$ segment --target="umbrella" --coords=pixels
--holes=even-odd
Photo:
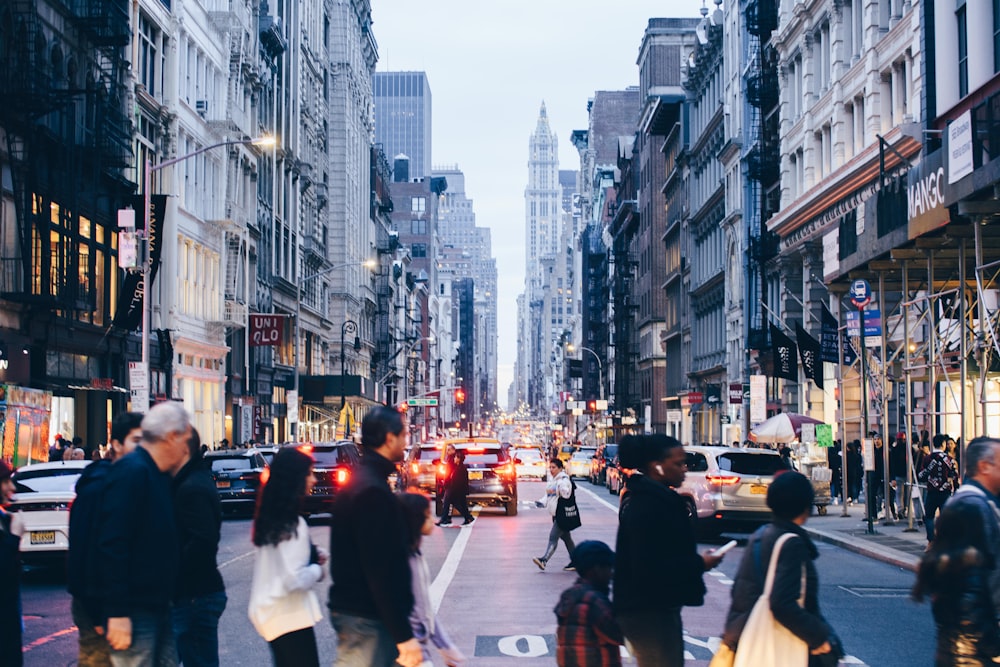
[[[751,430],[750,438],[756,442],[771,443],[788,443],[799,439],[801,434],[801,428],[803,424],[822,424],[822,420],[796,413],[780,413],[763,422]]]

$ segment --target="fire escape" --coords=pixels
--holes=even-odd
[[[767,294],[763,288],[764,264],[777,254],[777,239],[765,229],[765,223],[778,209],[780,193],[779,98],[779,83],[776,51],[769,43],[770,34],[777,28],[777,13],[776,0],[749,0],[745,7],[748,61],[744,74],[748,107],[744,161],[748,178],[746,182],[745,213],[747,220],[746,292],[744,302],[747,350],[757,350],[767,347],[767,330],[764,322],[762,304]],[[749,375],[749,356],[746,371]]]
[[[393,357],[397,342],[392,326],[392,316],[394,309],[394,287],[402,275],[402,267],[393,261],[399,246],[398,233],[389,231],[388,224],[377,224],[376,229],[376,249],[378,256],[378,267],[375,276],[375,296],[374,349],[371,361],[373,377],[383,383],[393,383]],[[390,215],[394,208],[389,187],[390,168],[382,147],[377,145],[372,150],[372,164],[371,171],[372,189],[371,216],[374,221]]]
[[[125,52],[131,33],[126,0],[93,0],[70,3],[63,29],[67,39],[56,39],[55,33],[48,34],[40,13],[44,5],[33,0],[0,0],[0,41],[3,66],[0,76],[0,123],[4,130],[10,170],[15,217],[1,233],[4,241],[0,248],[0,296],[37,308],[37,315],[57,314],[67,318],[97,308],[95,280],[84,280],[90,270],[74,252],[61,257],[49,247],[49,211],[40,209],[43,193],[71,213],[83,210],[104,224],[136,186],[122,175],[131,164],[131,124],[125,110],[128,105]],[[63,44],[77,44],[71,51],[63,51]]]
[[[584,345],[592,350],[602,359],[608,359],[608,332],[607,309],[609,291],[607,266],[608,254],[598,225],[588,225],[583,240],[584,259],[585,265],[583,269],[586,286],[585,327],[583,333]],[[584,380],[583,393],[585,397],[599,397],[603,393],[600,384],[603,378],[597,365],[587,364],[588,370],[593,365],[593,373],[588,373]],[[588,360],[593,359],[588,355],[584,355]]]
[[[611,287],[611,295],[614,306],[613,326],[614,367],[613,394],[616,411],[638,410],[640,402],[637,372],[638,353],[636,317],[639,306],[636,297],[636,275],[638,261],[632,250],[635,231],[638,227],[639,214],[634,200],[622,201],[615,214],[611,226],[614,231],[611,256],[612,256],[613,280]]]

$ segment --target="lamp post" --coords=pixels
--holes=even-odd
[[[590,348],[583,346],[575,346],[570,343],[567,347],[569,352],[573,352],[574,349],[577,349],[588,352],[593,355],[598,365],[599,375],[599,399],[604,400],[603,366],[600,357]]]
[[[148,410],[149,364],[149,335],[151,312],[149,281],[150,274],[149,255],[150,214],[151,200],[151,181],[153,172],[159,171],[216,148],[232,145],[274,146],[276,141],[275,137],[260,137],[246,139],[228,140],[209,145],[183,155],[153,165],[148,155],[144,162],[144,178],[143,185],[144,209],[142,218],[144,225],[142,236],[146,241],[142,270],[142,294],[143,304],[141,338],[141,360],[146,379],[147,386],[146,405],[133,405],[133,411],[144,412]]]
[[[341,368],[341,373],[340,377],[342,393],[341,410],[343,410],[346,404],[345,369],[346,356],[345,345],[345,338],[347,333],[355,334],[356,337],[354,346],[356,350],[360,349],[360,340],[356,335],[359,327],[355,321],[349,319],[344,321],[341,328],[340,354]]]
[[[294,376],[294,388],[296,400],[296,419],[291,430],[292,439],[297,441],[298,425],[298,395],[300,387],[300,377],[299,360],[301,301],[302,285],[307,282],[338,269],[355,266],[355,261],[336,265],[302,277],[296,281],[296,307],[294,329],[294,347],[293,354]],[[344,363],[343,344],[344,334],[342,329],[341,344],[341,375],[343,379],[343,367]],[[375,260],[370,259],[361,263],[361,265],[372,270],[375,266]],[[356,331],[357,325],[353,323]]]

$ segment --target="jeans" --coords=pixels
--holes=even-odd
[[[110,667],[110,647],[104,635],[98,634],[95,628],[95,621],[83,600],[75,596],[71,600],[71,613],[73,621],[78,629],[78,667]]]
[[[570,531],[565,531],[560,528],[554,517],[552,519],[552,527],[550,531],[548,543],[545,553],[541,559],[543,562],[547,562],[554,554],[560,539],[563,541],[570,556],[572,559],[572,554],[575,549],[574,542]]]
[[[684,657],[683,634],[680,608],[661,611],[623,612],[618,615],[619,624],[639,667],[684,667]]]
[[[176,602],[172,611],[173,626],[176,639],[179,658],[185,667],[219,667],[218,627],[220,618],[227,604],[227,597],[224,590],[193,598],[186,598]]]
[[[926,534],[928,542],[934,541],[934,530],[935,516],[939,508],[942,508],[951,495],[950,491],[938,491],[928,488],[927,491],[925,505],[925,524]]]
[[[314,628],[310,627],[284,634],[269,642],[275,667],[319,667],[318,651],[316,643]]]
[[[399,654],[395,643],[383,623],[378,620],[331,611],[331,621],[337,633],[337,654],[334,667],[393,667]]]
[[[133,612],[130,616],[132,625],[132,640],[129,648],[121,651],[112,649],[110,653],[112,667],[177,667],[178,663],[176,644],[173,634],[170,611],[166,609],[161,611],[153,611],[145,610]]]

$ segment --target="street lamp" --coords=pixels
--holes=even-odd
[[[599,376],[599,399],[604,400],[603,366],[600,357],[590,348],[583,346],[575,346],[572,344],[567,344],[567,349],[571,354],[576,349],[588,352],[593,355],[598,364]]]
[[[143,236],[146,240],[146,255],[143,262],[142,273],[142,295],[143,303],[141,341],[141,360],[147,384],[147,391],[145,405],[132,405],[133,411],[144,412],[148,410],[149,366],[149,334],[151,314],[150,292],[148,283],[150,274],[149,257],[149,248],[151,193],[151,181],[153,172],[172,166],[216,148],[232,145],[254,145],[262,147],[276,145],[275,137],[266,136],[255,138],[228,140],[209,145],[183,155],[153,165],[148,155],[144,162],[144,180],[143,184],[144,202],[143,220],[144,224]]]
[[[341,410],[343,410],[346,404],[345,364],[346,359],[345,340],[346,334],[350,333],[355,335],[354,347],[357,352],[360,348],[360,340],[357,335],[358,329],[357,323],[352,320],[348,319],[343,322],[341,329],[340,354],[341,368],[340,378],[342,393]]]
[[[297,440],[298,424],[298,397],[300,386],[299,352],[300,342],[301,295],[303,284],[316,278],[336,270],[357,265],[356,261],[332,266],[300,278],[296,282],[296,307],[294,329],[294,347],[293,354],[296,421],[292,423],[291,434],[293,440]],[[341,380],[343,384],[343,367],[344,363],[343,346],[344,333],[342,328],[341,347]],[[375,260],[369,259],[364,261],[360,265],[373,270],[376,264]],[[356,332],[357,328],[356,323],[351,322]]]

